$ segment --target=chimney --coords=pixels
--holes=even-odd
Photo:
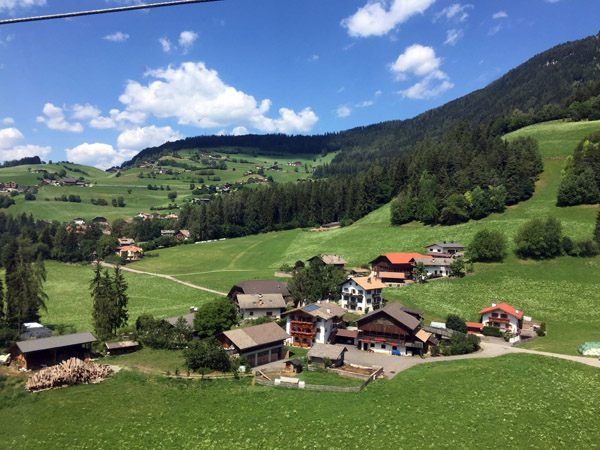
[[[330,314],[331,314],[331,309],[329,308],[327,308],[327,313]]]
[[[492,307],[496,307],[498,305],[496,303],[492,303]]]
[[[319,304],[321,304],[321,300],[317,300],[317,304],[321,305]]]
[[[370,285],[371,281],[371,277],[368,277],[367,280],[367,281]]]
[[[259,300],[258,304],[259,306],[263,306],[264,302],[263,304],[263,295],[261,294],[259,294]]]
[[[519,310],[517,308],[516,310],[516,314],[519,314]]]

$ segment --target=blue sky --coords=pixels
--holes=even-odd
[[[0,161],[39,154],[44,160],[66,160],[105,168],[128,159],[144,148],[184,137],[198,135],[260,133],[321,134],[389,120],[409,118],[483,87],[536,54],[563,42],[599,33],[600,1],[594,0],[493,0],[462,2],[439,0],[225,0],[218,2],[0,26]],[[0,19],[95,9],[141,3],[137,0],[0,0]]]

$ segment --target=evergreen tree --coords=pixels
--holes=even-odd
[[[593,235],[593,239],[600,245],[600,209],[597,214],[595,227]]]
[[[107,270],[100,274],[99,278],[96,277],[98,264],[95,269],[95,274],[91,284],[93,303],[93,316],[95,333],[99,339],[104,340],[110,338],[113,334],[113,319],[115,312],[114,302],[112,298],[112,285],[109,274]]]
[[[127,308],[128,304],[128,297],[126,292],[128,287],[120,267],[117,265],[114,271],[114,277],[112,283],[112,289],[115,312],[113,319],[113,334],[116,334],[118,328],[127,325],[128,316],[128,312]]]

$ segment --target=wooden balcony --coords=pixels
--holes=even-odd
[[[490,322],[501,322],[506,323],[510,322],[509,318],[507,316],[506,318],[500,317],[489,317],[488,320]]]
[[[305,320],[290,320],[291,325],[308,326],[312,327],[314,325],[313,321]]]

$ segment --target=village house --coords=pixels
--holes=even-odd
[[[141,259],[143,255],[143,249],[132,245],[122,246],[117,249],[117,254],[122,258],[128,261],[133,261]]]
[[[427,277],[446,277],[451,274],[450,265],[455,261],[451,258],[447,258],[435,256],[426,256],[422,257],[417,257],[413,258],[413,265],[415,268],[418,263],[423,263],[426,273]]]
[[[108,225],[108,221],[105,217],[101,216],[97,216],[92,219],[92,223],[94,223],[100,225]]]
[[[348,262],[346,261],[338,255],[334,254],[332,255],[318,255],[314,256],[307,261],[310,262],[316,260],[320,260],[323,266],[327,265],[331,265],[338,268],[343,269],[345,264]]]
[[[180,230],[173,236],[178,240],[188,240],[190,236],[190,231],[188,230]]]
[[[430,345],[437,345],[438,341],[432,335],[421,328],[419,317],[423,312],[406,307],[398,302],[394,302],[381,309],[373,311],[357,319],[358,331],[358,344],[360,349],[370,351],[395,355],[406,355],[411,356],[416,353],[423,354],[427,353]]]
[[[73,219],[73,223],[77,225],[85,225],[86,222],[85,219],[81,218],[78,217],[78,218]]]
[[[167,230],[162,230],[160,231],[161,235],[161,237],[172,237],[175,235],[175,231],[172,229],[165,229]]]
[[[479,312],[483,326],[491,326],[500,328],[500,331],[504,332],[508,332],[512,334],[518,334],[523,326],[523,312],[505,303],[492,303],[492,306],[483,309]]]
[[[131,238],[123,237],[117,239],[118,241],[119,246],[129,246],[135,244],[135,239]]]
[[[174,220],[178,220],[179,216],[175,213],[169,213],[166,217],[166,219]]]
[[[12,181],[7,181],[9,182],[1,182],[0,185],[0,189],[5,190],[13,189],[17,189],[18,188],[18,184],[17,183]]]
[[[441,254],[438,256],[450,256],[455,254],[464,252],[465,246],[461,244],[452,242],[448,243],[445,241],[441,243],[434,243],[429,245],[425,247],[427,250],[427,254],[433,255],[434,254]]]
[[[270,317],[278,319],[281,317],[281,313],[285,311],[286,307],[286,303],[282,295],[278,293],[279,294],[238,294],[234,302],[237,309],[243,319],[255,319],[262,316]]]
[[[272,279],[270,280],[251,280],[243,281],[233,286],[230,290],[228,294],[229,299],[234,303],[238,294],[281,294],[286,301],[290,295],[287,282],[282,282]]]
[[[344,361],[344,354],[348,351],[346,347],[332,345],[315,343],[307,354],[307,356],[312,364],[320,364],[324,365],[327,360],[331,365],[331,367],[338,367],[343,365]]]
[[[187,314],[182,315],[168,318],[164,319],[164,320],[172,326],[175,327],[180,318],[183,318],[189,327],[193,329],[194,327],[194,323],[195,315],[198,310],[198,308],[194,306],[190,306],[190,312]]]
[[[263,324],[226,331],[217,335],[217,339],[232,358],[241,357],[246,357],[250,365],[253,367],[281,360],[288,355],[284,348],[284,341],[290,337],[285,331],[274,322],[270,322]]]
[[[341,295],[340,306],[351,312],[360,314],[379,309],[382,305],[382,289],[387,287],[384,283],[372,276],[366,277],[358,277],[350,278],[342,284],[342,291]]]
[[[336,329],[344,327],[343,317],[346,311],[335,303],[327,301],[320,301],[286,312],[281,316],[286,316],[286,331],[291,337],[288,341],[290,345],[302,347],[311,347],[316,343],[328,343],[335,334]]]
[[[139,213],[135,216],[144,220],[148,220],[152,219],[152,215],[148,213],[142,212]]]
[[[95,337],[89,332],[78,333],[17,342],[11,346],[9,351],[13,359],[21,366],[28,370],[32,370],[57,364],[72,357],[83,359],[89,359],[91,350],[91,344],[97,341]]]
[[[414,258],[427,257],[418,253],[387,253],[377,257],[376,259],[370,262],[372,270],[381,281],[387,284],[399,284],[403,283],[407,280],[412,279],[412,275],[414,267]]]

